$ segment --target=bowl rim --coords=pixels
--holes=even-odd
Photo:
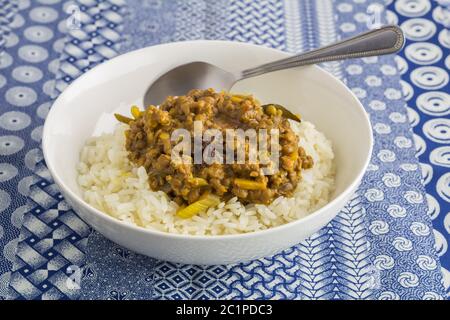
[[[193,40],[191,41],[181,41],[155,45],[142,48],[119,55],[94,67],[73,81],[58,97],[53,103],[45,120],[42,137],[42,150],[46,164],[54,180],[60,188],[89,213],[96,215],[119,227],[126,229],[125,231],[140,232],[159,237],[182,240],[197,240],[201,241],[222,240],[243,239],[256,237],[281,232],[285,229],[292,228],[299,224],[305,224],[319,216],[322,215],[336,203],[344,199],[353,190],[358,186],[370,162],[373,150],[373,132],[369,117],[362,104],[356,96],[343,82],[327,71],[316,65],[307,66],[314,68],[325,77],[328,77],[335,85],[349,94],[357,105],[369,134],[369,148],[363,165],[354,180],[338,195],[332,200],[322,207],[310,213],[306,216],[290,222],[277,226],[262,230],[236,234],[220,235],[196,235],[171,233],[139,226],[119,220],[87,203],[83,198],[68,187],[55,169],[48,155],[48,144],[50,127],[53,121],[55,109],[62,108],[63,104],[59,103],[70,90],[70,88],[75,86],[91,73],[100,69],[105,68],[114,63],[118,63],[123,59],[128,59],[134,55],[138,55],[145,51],[163,47],[177,46],[206,45],[234,45],[246,47],[256,47],[260,50],[266,50],[289,56],[290,54],[280,50],[253,44],[234,41],[218,40]]]

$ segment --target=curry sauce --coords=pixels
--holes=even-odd
[[[243,203],[255,203],[268,204],[280,196],[291,197],[301,179],[301,171],[313,167],[313,160],[299,144],[299,139],[292,129],[290,123],[281,110],[274,105],[263,107],[253,96],[239,95],[209,90],[192,90],[186,96],[168,97],[159,107],[149,106],[145,111],[131,110],[134,118],[118,120],[128,123],[129,128],[126,132],[126,146],[131,162],[146,169],[151,190],[165,192],[180,205],[184,205],[194,203],[207,193],[225,200],[236,197]],[[171,157],[172,150],[177,143],[171,137],[174,130],[182,128],[194,133],[194,121],[202,121],[202,130],[215,129],[219,130],[225,135],[226,129],[277,129],[279,133],[279,170],[272,175],[264,175],[261,170],[266,165],[261,162],[196,164],[192,162],[177,163]],[[241,148],[248,154],[248,140],[243,145],[234,145],[235,149]]]

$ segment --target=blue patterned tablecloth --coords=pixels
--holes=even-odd
[[[450,38],[448,1],[408,0],[403,1],[329,0],[167,0],[40,0],[34,1],[0,0],[0,213],[0,297],[4,299],[244,299],[441,299],[448,296],[450,259],[448,251],[450,198],[449,148],[450,138],[448,80]],[[361,100],[371,118],[375,137],[375,147],[370,167],[354,197],[330,224],[302,243],[279,254],[245,264],[214,266],[179,265],[138,255],[111,242],[89,228],[65,202],[46,168],[40,148],[42,124],[53,100],[66,86],[83,73],[102,62],[129,50],[165,42],[199,39],[220,39],[249,42],[276,48],[294,53],[321,46],[387,22],[402,24],[408,43],[401,55],[328,63],[322,66],[346,83]]]
[[[435,246],[441,262],[445,288],[449,297],[450,277],[450,250],[448,250],[448,242],[450,238],[450,90],[449,80],[450,60],[450,0],[438,0],[436,1],[418,1],[416,7],[411,7],[411,1],[397,1],[390,4],[387,12],[390,22],[401,25],[407,38],[405,49],[395,58],[402,78],[401,82],[403,94],[407,104],[408,117],[414,133],[414,139],[421,167],[428,206],[428,214],[433,221],[433,230],[436,242]]]

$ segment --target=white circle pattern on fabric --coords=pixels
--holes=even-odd
[[[351,4],[347,3],[341,3],[337,5],[337,9],[339,12],[346,13],[351,12],[353,10],[353,6]]]
[[[21,86],[17,87],[9,88],[5,95],[6,101],[12,105],[20,107],[25,107],[29,106],[34,103],[37,99],[37,95],[35,91],[31,88],[27,87],[22,87]]]
[[[450,164],[450,125],[448,121],[450,112],[449,83],[450,57],[448,50],[450,46],[450,0],[397,0],[393,6],[398,14],[398,19],[408,41],[403,53],[404,57],[396,56],[396,63],[400,73],[404,75],[409,73],[409,79],[404,79],[413,85],[411,91],[402,83],[402,90],[406,99],[409,98],[408,117],[411,124],[414,128],[414,138],[420,158],[420,164],[423,181],[427,191],[426,200],[428,205],[427,213],[432,220],[435,230],[424,223],[413,222],[410,227],[411,232],[416,236],[428,237],[432,230],[435,237],[435,248],[442,262],[444,273],[448,267],[448,245],[446,237],[450,232],[450,215],[446,209],[450,195],[450,175],[448,171]],[[427,271],[438,269],[437,260],[427,253],[415,257],[418,268]],[[425,291],[419,299],[442,299],[442,296],[435,292]],[[405,276],[397,279],[405,287],[416,287],[405,280],[409,277]],[[448,296],[450,293],[450,275],[444,285]],[[447,233],[441,231],[443,219],[443,225]],[[409,199],[414,201],[414,196]]]
[[[412,71],[410,75],[411,81],[417,86],[424,89],[429,90],[436,90],[441,88],[447,85],[449,80],[448,73],[442,69],[438,67],[430,66],[425,67],[420,67]]]
[[[412,204],[418,204],[423,202],[424,200],[422,194],[419,192],[411,190],[405,192],[404,197],[406,201]]]
[[[405,208],[399,205],[395,204],[388,206],[387,212],[390,213],[388,214],[394,218],[403,218],[407,216],[407,213]]]
[[[419,279],[417,275],[410,272],[402,272],[398,278],[398,283],[399,281],[400,285],[406,288],[417,287],[419,284]]]
[[[396,160],[396,155],[393,151],[385,149],[382,150],[381,149],[377,155],[377,157],[383,162],[388,162],[386,163],[393,162]]]
[[[30,19],[38,23],[50,23],[58,19],[59,14],[58,13],[55,9],[48,7],[37,7],[33,9],[32,9],[29,14]]]
[[[369,18],[369,16],[365,13],[361,12],[357,12],[359,13],[356,13],[353,17],[356,22],[361,23],[366,23]]]
[[[412,141],[410,139],[403,136],[397,136],[394,140],[395,145],[399,148],[403,149],[406,148],[411,148],[413,145]]]
[[[407,213],[405,208],[397,204],[391,204],[387,209],[387,211],[391,217],[396,218],[402,218],[406,217]]]
[[[19,137],[10,135],[6,135],[4,136],[0,136],[0,155],[5,156],[14,154],[18,152],[23,149],[24,145],[25,145],[24,140]]]
[[[382,83],[382,79],[379,77],[372,75],[371,76],[367,76],[365,80],[366,84],[370,87],[377,87],[381,85]]]
[[[18,52],[19,57],[23,60],[27,62],[34,63],[38,63],[43,61],[47,59],[49,55],[48,51],[44,48],[40,46],[34,45],[25,45],[20,48]]]
[[[13,63],[13,59],[10,54],[6,53],[8,52],[3,52],[0,59],[0,70],[8,67]]]
[[[378,220],[374,220],[376,221],[372,221],[369,226],[369,230],[375,235],[380,235],[385,234],[389,232],[389,225],[384,221]]]
[[[31,66],[20,66],[15,68],[12,72],[12,77],[16,80],[20,82],[27,83],[33,83],[38,81],[42,79],[43,75],[42,71],[38,68]]]
[[[429,158],[431,163],[437,166],[445,167],[450,168],[450,146],[444,146],[442,147],[438,147],[431,151]]]
[[[373,100],[369,103],[369,107],[374,110],[378,111],[382,111],[386,109],[386,103],[382,101],[378,100]]]
[[[417,42],[408,45],[405,49],[405,54],[408,59],[413,62],[420,65],[426,65],[435,63],[441,59],[443,55],[442,51],[439,46],[431,43],[423,42]]]
[[[10,111],[5,113],[0,116],[0,127],[6,130],[13,131],[17,131],[22,130],[27,127],[31,124],[31,119],[26,113],[14,111]]]
[[[387,134],[391,133],[391,127],[388,125],[384,123],[376,123],[373,127],[376,133],[381,134]]]
[[[410,19],[401,24],[401,27],[404,32],[406,38],[415,41],[425,41],[431,38],[436,32],[436,25],[431,21],[426,19],[420,18],[413,18],[415,19]]]
[[[393,88],[388,88],[384,91],[384,95],[387,99],[392,100],[397,100],[401,98],[402,98],[402,93],[400,90]]]
[[[450,95],[444,92],[436,91],[430,91],[423,93],[416,99],[416,104],[419,110],[426,114],[433,116],[444,116],[450,114]]]
[[[352,23],[345,23],[341,24],[340,28],[342,31],[347,33],[348,32],[352,32],[356,30],[356,26]]]
[[[395,8],[398,13],[406,17],[417,17],[422,16],[428,12],[431,8],[431,4],[429,0],[396,0],[395,4]]]
[[[63,4],[54,6],[55,9],[39,6],[38,2],[44,4],[53,4],[61,1],[31,0],[33,1],[18,0],[19,9],[30,7],[27,11],[16,14],[14,21],[10,26],[14,28],[21,28],[11,32],[7,40],[8,46],[13,46],[12,50],[7,50],[13,58],[11,65],[7,59],[3,59],[2,65],[6,70],[1,69],[0,84],[5,81],[6,88],[1,93],[6,110],[0,110],[0,131],[9,130],[0,137],[0,158],[5,161],[4,155],[14,155],[8,160],[25,159],[25,166],[31,170],[40,170],[41,178],[33,174],[27,177],[20,176],[17,180],[10,181],[11,187],[11,196],[16,195],[17,191],[25,197],[28,195],[31,185],[48,176],[42,157],[37,148],[29,150],[30,145],[38,146],[31,139],[40,141],[42,134],[42,127],[37,124],[42,122],[38,117],[44,118],[48,111],[48,106],[42,103],[45,98],[41,90],[53,94],[54,83],[44,81],[54,78],[46,69],[55,71],[59,69],[57,63],[50,66],[49,55],[54,59],[60,55],[52,50],[55,35],[59,34],[54,21],[59,19],[64,25],[70,13],[66,13],[61,10]],[[80,1],[80,9],[85,11],[83,18],[85,23],[90,24],[95,28],[85,34],[86,41],[77,45],[85,55],[85,45],[94,45],[90,50],[86,60],[77,65],[79,72],[85,72],[87,65],[91,66],[116,54],[115,42],[120,39],[120,35],[114,33],[113,29],[122,22],[122,1],[111,0],[101,1]],[[49,196],[58,202],[58,209],[66,210],[70,209],[62,198],[53,182],[49,180],[48,185]],[[11,222],[15,228],[20,228],[23,214],[35,214],[28,208],[13,211]],[[17,242],[12,240],[5,247],[5,255],[14,263],[16,255],[15,250]],[[16,170],[10,167],[4,167],[0,162],[0,180],[9,180]],[[48,210],[46,198],[41,204],[44,210]],[[51,294],[51,291],[42,290],[42,295]],[[16,107],[24,107],[29,105],[33,107],[20,110]],[[87,234],[79,234],[82,240]],[[101,9],[94,12],[90,8]],[[8,201],[0,200],[2,205]],[[11,232],[6,228],[9,238]],[[67,7],[70,1],[64,1]],[[74,216],[75,221],[80,221]],[[14,203],[11,208],[18,204]],[[9,58],[5,53],[4,57]],[[44,76],[48,79],[43,80]]]
[[[380,69],[383,74],[383,75],[390,76],[397,74],[397,69],[393,66],[387,64],[383,64]]]
[[[433,270],[437,268],[437,264],[436,260],[426,255],[419,255],[417,259],[416,258],[416,262],[421,269],[426,270]]]
[[[447,172],[439,178],[436,184],[436,190],[439,196],[445,201],[449,203],[450,203],[450,172]]]
[[[0,163],[0,182],[5,182],[15,177],[18,173],[18,169],[14,165],[7,163]]]
[[[412,242],[410,240],[403,237],[396,237],[393,241],[392,243],[395,249],[396,249],[399,251],[411,251],[413,247],[412,244]]]
[[[446,144],[450,144],[450,119],[446,118],[435,118],[425,122],[422,128],[424,135],[429,139],[437,143]]]
[[[395,266],[395,262],[393,258],[387,255],[379,255],[374,259],[373,263],[378,270],[387,270],[391,269]]]
[[[24,34],[25,38],[32,42],[39,43],[43,43],[48,41],[52,39],[54,35],[53,31],[47,27],[43,26],[33,26],[29,27],[24,30]]]
[[[366,191],[365,196],[366,197],[368,201],[373,202],[382,201],[384,198],[384,194],[381,190],[377,189],[370,189]]]
[[[391,114],[390,112],[389,118],[392,122],[397,123],[405,123],[407,121],[407,117],[403,114],[398,112],[392,112]]]
[[[410,227],[410,229],[414,235],[419,236],[428,236],[430,233],[430,228],[426,225],[424,223],[418,222],[413,222]]]
[[[393,173],[386,173],[382,178],[382,180],[385,185],[390,188],[396,188],[400,186],[401,184],[401,178],[397,175]]]

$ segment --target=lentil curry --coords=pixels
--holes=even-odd
[[[313,167],[313,160],[299,144],[299,139],[292,129],[283,108],[277,105],[262,105],[251,95],[236,95],[224,92],[216,92],[212,89],[202,90],[195,89],[184,96],[173,97],[169,96],[159,107],[149,106],[144,112],[132,106],[133,119],[116,114],[117,119],[128,124],[129,128],[126,132],[126,146],[131,162],[146,169],[151,189],[155,191],[162,190],[181,206],[188,205],[179,216],[188,217],[221,201],[236,197],[243,203],[255,203],[268,204],[280,196],[291,197],[301,179],[301,170]],[[217,129],[223,132],[227,129],[279,129],[279,169],[274,175],[263,175],[261,171],[263,165],[259,163],[208,164],[176,163],[171,160],[171,152],[177,141],[171,141],[171,135],[174,130],[182,128],[194,133],[194,121],[202,121],[203,130]],[[244,145],[244,150],[248,153],[248,148]]]

